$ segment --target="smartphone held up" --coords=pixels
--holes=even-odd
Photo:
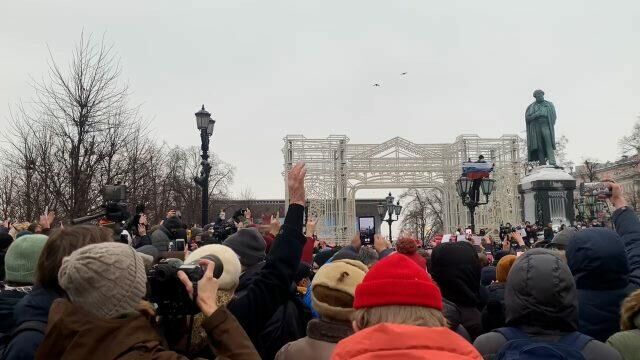
[[[580,195],[583,196],[607,197],[611,197],[612,193],[610,184],[606,182],[589,182],[580,184]]]

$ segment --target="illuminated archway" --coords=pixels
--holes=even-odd
[[[441,191],[443,196],[443,215],[445,231],[453,231],[459,225],[464,226],[469,223],[468,212],[461,202],[455,190],[455,180],[460,176],[462,162],[468,159],[475,159],[482,154],[488,160],[495,163],[493,178],[497,180],[496,189],[490,199],[490,203],[478,209],[476,213],[476,223],[478,227],[495,227],[501,222],[518,223],[520,214],[517,187],[521,171],[521,160],[519,151],[521,139],[515,135],[507,135],[493,139],[481,138],[476,135],[461,135],[451,144],[419,144],[397,137],[380,144],[350,144],[347,136],[331,136],[325,139],[309,139],[299,135],[289,135],[284,140],[285,177],[295,162],[305,161],[308,169],[306,187],[310,211],[323,218],[318,229],[324,237],[333,238],[339,243],[345,243],[355,232],[355,194],[360,189],[416,188],[432,188]],[[286,192],[286,203],[290,196]]]

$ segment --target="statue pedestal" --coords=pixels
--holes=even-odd
[[[553,166],[546,165],[536,167],[526,177],[522,178],[518,186],[518,190],[521,195],[521,202],[522,216],[523,220],[533,223],[537,222],[545,225],[549,223],[553,224],[554,228],[564,224],[568,225],[572,224],[575,219],[574,204],[574,198],[573,193],[576,187],[576,181],[572,176],[560,169]]]

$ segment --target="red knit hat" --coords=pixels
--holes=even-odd
[[[355,293],[354,308],[356,309],[392,305],[407,305],[420,306],[442,310],[443,304],[440,290],[425,269],[421,269],[414,261],[403,255],[393,254],[380,261],[369,270],[361,284],[357,286]]]

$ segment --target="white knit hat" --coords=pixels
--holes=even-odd
[[[208,255],[215,255],[220,258],[224,266],[222,274],[218,280],[219,284],[219,289],[224,290],[234,290],[238,285],[241,272],[241,264],[237,254],[230,248],[226,246],[217,244],[210,244],[199,248],[191,253],[185,260],[185,264],[195,263],[200,259]]]
[[[125,244],[114,242],[106,242],[82,247],[63,259],[58,275],[58,279],[61,286],[69,296],[71,302],[100,317],[111,318],[134,311],[146,292],[146,277],[144,264],[142,259],[133,248]]]

